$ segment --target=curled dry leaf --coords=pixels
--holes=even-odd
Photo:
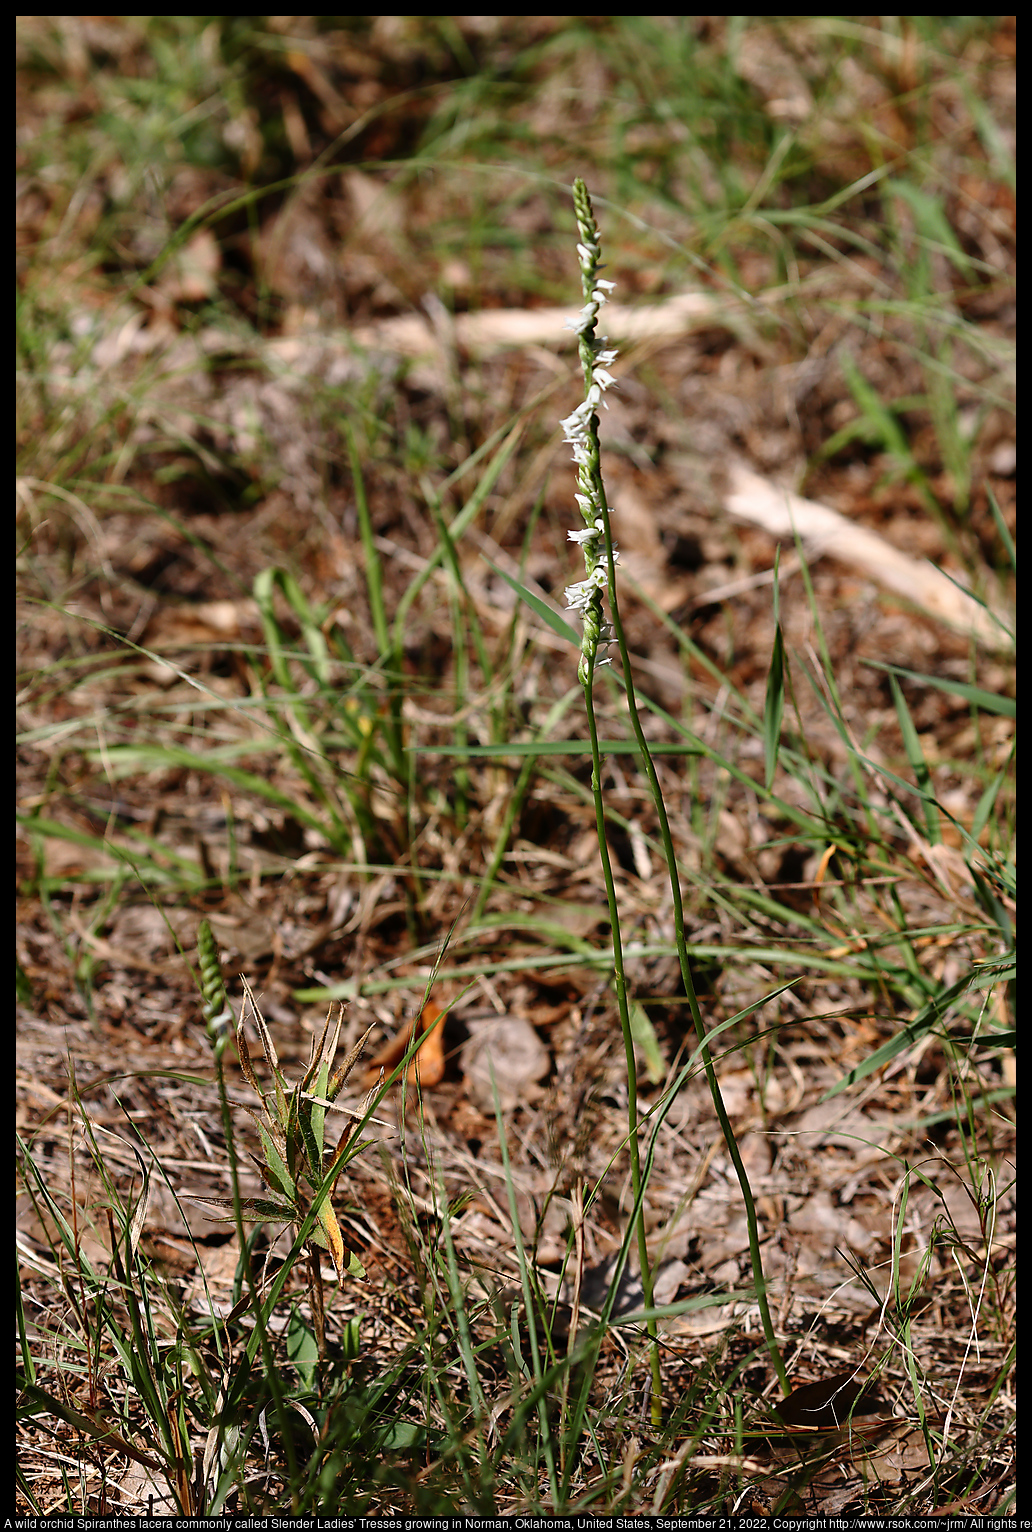
[[[867,1381],[853,1373],[845,1373],[794,1389],[786,1398],[774,1406],[785,1425],[830,1430],[838,1429],[854,1416],[876,1413],[884,1407],[874,1388],[867,1385]]]
[[[408,1068],[408,1080],[430,1089],[442,1081],[445,1070],[444,1022],[447,1012],[429,1000],[424,1006],[419,1018],[422,1035],[416,1056]],[[389,1071],[395,1068],[411,1048],[416,1029],[416,1017],[400,1031],[376,1055],[363,1075],[363,1085],[368,1088],[377,1084],[381,1070]]]

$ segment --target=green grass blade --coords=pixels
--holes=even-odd
[[[1016,699],[993,693],[967,683],[920,673],[898,666],[873,660],[863,660],[864,665],[886,671],[893,675],[904,676],[916,682],[936,688],[948,694],[959,697],[984,711],[1009,718],[1016,718]]]
[[[941,831],[938,807],[935,802],[931,776],[910,711],[896,676],[890,673],[890,682],[906,753],[922,798],[927,836],[932,846],[941,843]]]
[[[772,788],[778,764],[784,704],[784,643],[782,630],[779,623],[776,628],[766,688],[763,732],[764,736],[765,786],[768,791]]]
[[[485,561],[495,574],[509,585],[526,605],[555,633],[573,646],[575,650],[579,648],[580,639],[574,628],[549,605],[517,580],[485,557]]]

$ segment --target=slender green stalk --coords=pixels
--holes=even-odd
[[[585,304],[576,320],[569,322],[578,334],[581,365],[585,381],[585,400],[562,424],[579,470],[577,500],[585,520],[585,531],[567,534],[584,550],[587,579],[566,589],[567,604],[583,614],[583,633],[578,675],[583,687],[592,753],[592,791],[601,864],[607,894],[613,945],[614,981],[625,1050],[628,1090],[628,1133],[632,1191],[637,1211],[636,1230],[645,1309],[653,1308],[653,1279],[647,1245],[638,1135],[637,1078],[617,897],[605,830],[605,811],[601,785],[601,757],[593,703],[593,676],[601,644],[608,641],[609,630],[602,617],[602,597],[607,584],[612,592],[616,557],[609,528],[609,515],[600,466],[599,421],[594,409],[604,390],[615,381],[606,369],[616,353],[605,349],[605,340],[595,341],[595,318],[613,284],[598,275],[601,253],[590,201],[584,183],[578,179],[573,188],[580,240],[578,247]],[[652,1380],[652,1421],[657,1428],[662,1425],[662,1380],[656,1319],[647,1320]]]
[[[586,523],[585,531],[568,535],[584,547],[587,579],[566,590],[567,603],[584,613],[584,633],[578,674],[584,687],[592,746],[592,780],[601,855],[611,915],[617,993],[628,1061],[632,1183],[637,1197],[640,1179],[636,1126],[635,1072],[615,895],[604,834],[599,752],[592,705],[591,684],[599,643],[613,641],[619,646],[630,720],[656,810],[671,888],[676,944],[682,978],[714,1107],[731,1161],[740,1184],[746,1216],[753,1277],[767,1348],[781,1385],[788,1392],[787,1375],[775,1334],[766,1291],[755,1206],[747,1173],[720,1093],[693,980],[685,932],[683,904],[674,848],[660,784],[638,714],[631,664],[617,601],[615,568],[618,555],[613,540],[600,466],[599,419],[594,408],[614,381],[607,369],[617,353],[593,338],[597,314],[613,284],[597,277],[601,254],[591,201],[583,181],[574,182],[574,200],[580,238],[579,249],[585,305],[572,325],[578,334],[586,388],[585,401],[563,424],[579,470],[578,501]],[[645,1305],[651,1307],[651,1279],[645,1249],[643,1212],[638,1228]],[[648,1331],[654,1342],[653,1369],[654,1385],[659,1371],[654,1323]],[[602,621],[602,598],[609,591],[610,625]]]

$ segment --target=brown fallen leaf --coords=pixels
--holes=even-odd
[[[841,1374],[796,1388],[784,1399],[773,1405],[785,1428],[767,1426],[748,1438],[765,1444],[778,1462],[803,1457],[814,1461],[831,1460],[844,1448],[876,1440],[897,1423],[893,1418],[884,1414],[886,1406],[878,1396],[876,1386],[854,1372]],[[876,1420],[861,1420],[860,1416],[880,1415]]]
[[[783,1400],[773,1406],[787,1426],[807,1426],[823,1430],[841,1428],[852,1416],[876,1413],[883,1408],[875,1389],[867,1386],[866,1380],[851,1373],[845,1373],[796,1388]]]
[[[928,1443],[922,1428],[909,1421],[893,1421],[872,1441],[861,1438],[852,1457],[853,1465],[865,1479],[888,1483],[896,1482],[907,1472],[917,1469],[923,1471],[930,1466]],[[929,1429],[936,1429],[934,1422],[928,1420]]]
[[[424,1006],[418,1020],[423,1034],[416,1055],[408,1068],[408,1080],[429,1089],[437,1085],[443,1080],[445,1069],[444,1022],[447,1012],[429,1000]],[[411,1022],[400,1030],[376,1055],[363,1075],[363,1087],[369,1088],[377,1083],[381,1070],[391,1071],[400,1062],[411,1047],[416,1032],[417,1018],[413,1018]]]

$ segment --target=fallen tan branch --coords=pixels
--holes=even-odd
[[[809,557],[831,556],[868,577],[883,588],[897,593],[953,628],[972,635],[979,643],[996,650],[1010,649],[1012,641],[1002,623],[929,561],[916,559],[897,549],[876,533],[858,525],[828,507],[809,501],[768,481],[737,463],[730,470],[725,506],[730,515],[765,529],[773,536],[793,542],[797,532]]]
[[[629,307],[609,302],[605,308],[600,327],[614,340],[634,341],[657,338],[671,338],[705,322],[721,322],[740,309],[734,300],[719,299],[702,292],[688,292],[650,306]],[[574,337],[566,327],[566,320],[576,316],[577,304],[566,307],[525,310],[489,310],[449,317],[455,343],[464,349],[477,350],[497,346],[522,346],[567,340],[572,345]],[[440,342],[440,321],[434,323],[430,317],[414,313],[356,326],[350,336],[361,347],[392,351],[411,356],[437,353]]]

